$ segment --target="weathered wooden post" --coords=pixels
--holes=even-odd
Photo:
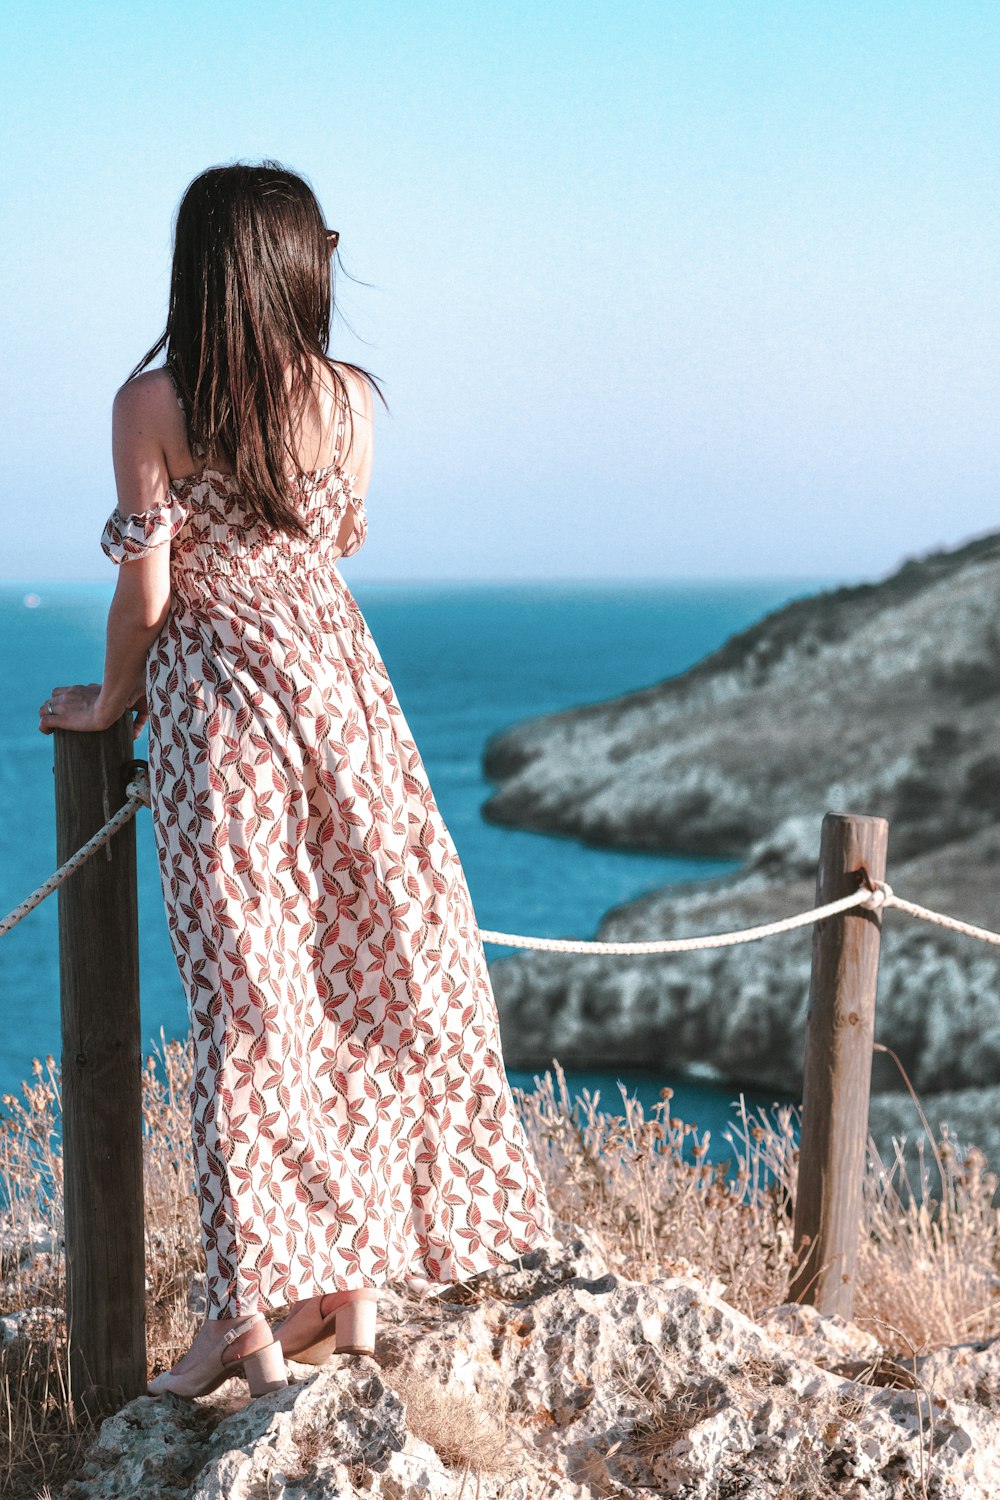
[[[62,1042],[62,1090],[68,1338],[71,1394],[93,1416],[113,1411],[146,1388],[145,1303],[141,1074],[135,824],[131,820],[58,888]],[[57,860],[64,862],[125,802],[134,749],[129,712],[107,731],[92,733],[54,730]]]
[[[811,1302],[822,1312],[852,1318],[868,1122],[876,993],[881,933],[881,910],[859,907],[815,924],[804,1072],[801,1134],[792,1247],[802,1258],[790,1283],[789,1300]],[[819,906],[856,891],[865,871],[873,879],[885,878],[889,823],[884,818],[828,813],[823,819],[816,901]]]

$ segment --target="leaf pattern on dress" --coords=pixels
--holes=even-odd
[[[309,537],[272,531],[249,511],[230,477],[208,469],[172,486],[167,502],[149,512],[109,517],[101,546],[115,562],[128,562],[169,541],[172,608],[147,660],[149,759],[154,834],[171,941],[187,1001],[195,1059],[189,1107],[210,1315],[236,1317],[324,1292],[416,1276],[454,1282],[524,1254],[552,1232],[549,1204],[503,1066],[498,1013],[463,867],[371,632],[336,563],[365,544],[368,519],[352,478],[331,465],[300,486]],[[349,508],[355,523],[343,555],[335,544]]]

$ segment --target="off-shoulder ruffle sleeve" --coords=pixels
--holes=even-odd
[[[143,512],[136,512],[124,515],[117,505],[106,522],[100,544],[105,554],[115,563],[121,563],[146,555],[153,549],[171,540],[180,530],[187,518],[189,511],[187,504],[176,494],[171,494],[159,505]]]

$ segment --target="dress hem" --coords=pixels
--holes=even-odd
[[[541,1225],[523,1249],[516,1251],[510,1256],[488,1251],[482,1264],[457,1276],[445,1277],[429,1275],[427,1266],[414,1262],[403,1275],[386,1275],[379,1279],[364,1278],[349,1285],[303,1280],[297,1284],[294,1296],[275,1301],[260,1293],[251,1306],[245,1298],[229,1298],[223,1305],[210,1304],[207,1315],[210,1319],[235,1318],[250,1316],[256,1313],[272,1313],[317,1296],[331,1295],[336,1292],[395,1286],[405,1283],[411,1277],[435,1286],[460,1285],[486,1272],[514,1265],[525,1256],[535,1253],[552,1239],[552,1231]],[[226,1311],[233,1306],[237,1311]]]

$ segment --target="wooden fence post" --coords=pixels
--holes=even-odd
[[[65,1204],[65,1236],[70,1384],[73,1400],[95,1417],[114,1410],[146,1388],[145,1299],[141,1077],[135,821],[126,824],[58,889],[62,1049],[61,1069]],[[129,713],[106,731],[93,733],[54,730],[57,860],[62,864],[124,804],[134,750]]]
[[[801,1136],[793,1230],[793,1250],[803,1257],[790,1283],[789,1300],[813,1303],[821,1312],[851,1319],[853,1310],[871,1079],[876,991],[881,933],[881,910],[858,908],[815,924],[804,1072]],[[885,879],[888,824],[884,818],[827,813],[823,820],[816,900],[820,906],[857,890],[862,867],[872,879]]]

